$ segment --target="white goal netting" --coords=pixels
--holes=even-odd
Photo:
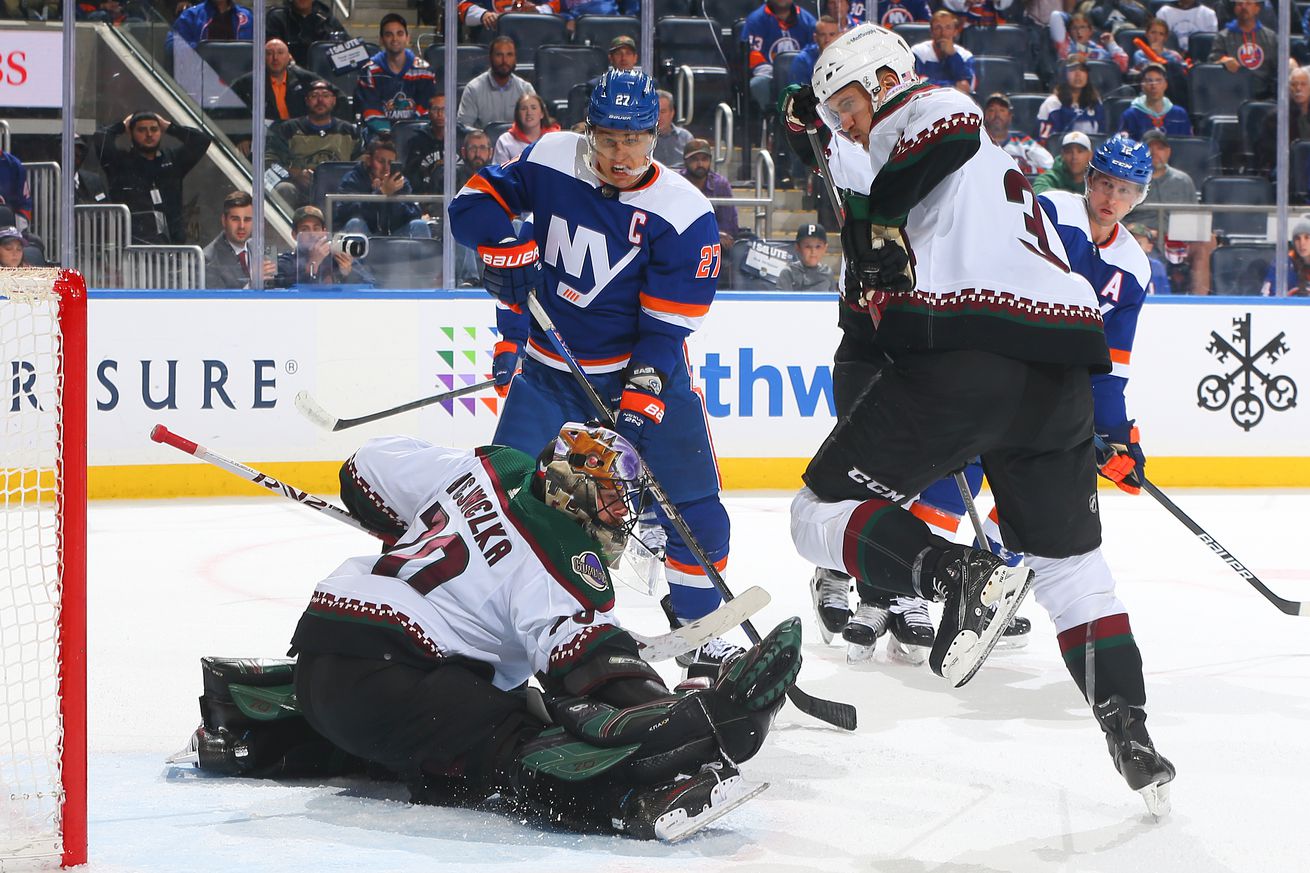
[[[62,806],[64,798],[61,764],[63,736],[60,700],[60,633],[63,542],[62,455],[64,439],[85,439],[85,434],[64,434],[61,411],[64,399],[63,355],[57,270],[0,270],[0,401],[3,405],[3,427],[0,432],[0,538],[4,564],[0,580],[0,871],[37,858],[57,861],[62,853]]]

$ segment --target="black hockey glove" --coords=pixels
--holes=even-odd
[[[665,405],[659,397],[668,379],[653,366],[630,364],[625,374],[625,384],[617,405],[614,429],[640,451],[641,441],[647,428],[660,423],[664,417]]]
[[[778,105],[779,115],[791,131],[803,134],[807,129],[816,130],[823,126],[818,114],[818,99],[811,86],[807,84],[795,83],[786,87],[781,93]]]
[[[1096,460],[1099,474],[1112,481],[1124,492],[1135,495],[1140,494],[1146,460],[1139,443],[1139,433],[1134,420],[1129,420],[1117,427],[1107,428],[1107,433],[1098,435],[1096,446]]]
[[[875,291],[890,294],[910,292],[915,286],[915,275],[912,258],[901,228],[872,224],[865,220],[848,218],[842,229],[842,242],[847,264],[845,291],[846,303],[857,309],[868,309],[870,302],[876,302]]]
[[[487,291],[507,306],[518,307],[526,302],[529,292],[535,291],[539,293],[544,289],[545,281],[537,243],[532,239],[520,241],[514,237],[508,237],[493,245],[479,245],[477,251],[484,268],[483,281]]]

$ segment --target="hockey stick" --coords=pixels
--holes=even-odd
[[[839,195],[832,178],[829,164],[826,153],[820,141],[817,128],[806,127],[806,133],[817,162],[819,174],[824,182],[834,210],[836,217],[844,223],[845,215],[845,206],[844,201]]]
[[[475,384],[466,386],[387,409],[355,418],[341,419],[332,415],[317,402],[307,390],[298,391],[294,401],[296,407],[305,418],[322,428],[334,432],[373,422],[402,413],[450,400],[494,386],[494,380],[487,380]]]
[[[1287,600],[1276,595],[1253,573],[1151,482],[1139,474],[1139,479],[1143,488],[1217,556],[1235,572],[1247,581],[1268,600],[1286,615],[1310,616],[1310,602]],[[1103,451],[1113,452],[1112,448],[1101,436],[1095,435],[1094,441],[1097,448]]]
[[[970,519],[981,548],[989,551],[993,551],[989,540],[985,534],[982,522],[976,508],[969,485],[963,471],[957,471],[953,476]]]
[[[733,595],[723,579],[656,478],[642,459],[641,466],[643,475],[660,506],[724,600],[731,602]],[[613,427],[614,419],[612,411],[597,394],[534,292],[528,292],[527,303],[538,324],[547,335],[556,351],[564,360],[602,421]],[[855,708],[848,704],[812,697],[794,685],[787,692],[789,698],[802,712],[849,731],[856,729],[857,715]],[[741,625],[752,644],[758,644],[761,638],[751,622],[747,619]]]
[[[743,597],[728,602],[714,612],[669,633],[650,638],[625,628],[639,646],[641,657],[649,662],[664,660],[696,649],[740,624],[770,602],[770,595],[757,585],[743,593]],[[346,511],[335,505],[275,479],[170,431],[162,425],[156,425],[149,434],[152,440],[175,448],[336,520],[366,534],[387,541],[381,535],[369,530]]]

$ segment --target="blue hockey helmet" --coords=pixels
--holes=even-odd
[[[587,114],[587,123],[593,127],[627,131],[648,131],[657,128],[660,106],[653,79],[640,70],[625,70],[609,69],[602,76],[591,94]]]
[[[1147,146],[1124,135],[1118,135],[1107,140],[1095,150],[1091,160],[1091,168],[1110,177],[1142,186],[1142,191],[1138,202],[1145,198],[1154,170],[1151,155]]]

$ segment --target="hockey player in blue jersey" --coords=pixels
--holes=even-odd
[[[659,104],[653,81],[641,71],[606,71],[590,96],[586,135],[564,132],[547,134],[511,162],[482,169],[449,204],[451,227],[458,241],[480,252],[486,287],[496,298],[501,341],[495,348],[493,373],[508,392],[494,442],[532,451],[565,421],[590,419],[595,414],[567,367],[522,306],[534,290],[602,398],[613,398],[618,431],[637,447],[711,560],[722,569],[728,554],[730,521],[718,497],[719,481],[703,403],[692,388],[684,341],[702,322],[714,297],[722,256],[713,208],[689,182],[652,159]],[[677,533],[660,515],[668,537],[665,563],[671,620],[691,621],[715,609],[722,599]],[[737,648],[716,640],[697,653],[699,661],[716,663]],[[513,220],[530,213],[533,218],[516,232]]]

